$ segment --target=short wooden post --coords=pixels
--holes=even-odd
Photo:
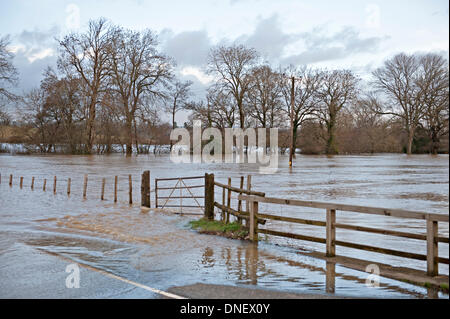
[[[83,199],[86,199],[87,193],[88,178],[88,174],[85,174],[84,177],[83,192]]]
[[[214,220],[214,190],[215,186],[214,181],[214,174],[205,174],[205,195],[204,204],[205,208],[204,213],[204,217],[208,219],[209,220]]]
[[[336,253],[335,244],[335,236],[336,230],[335,226],[336,220],[336,211],[333,209],[327,209],[326,218],[326,256],[329,257],[334,257]]]
[[[118,176],[115,176],[114,189],[114,203],[117,203],[117,196],[118,180]]]
[[[53,190],[54,194],[56,194],[56,190],[57,178],[58,177],[54,176],[54,181]]]
[[[251,241],[258,241],[258,225],[257,221],[258,207],[258,203],[259,202],[250,200],[249,207],[250,205],[249,220],[250,224],[249,231],[249,237]]]
[[[131,205],[133,203],[132,198],[132,175],[129,175],[129,204]]]
[[[12,186],[13,176],[14,175],[10,174],[9,181],[9,186]]]
[[[335,270],[336,264],[333,262],[328,262],[327,260],[326,265],[326,292],[329,293],[335,293],[335,280],[336,274]]]
[[[148,170],[143,172],[141,182],[141,206],[148,208],[150,208],[151,203],[150,202],[150,170],[149,172]]]
[[[70,196],[71,190],[71,178],[68,178],[67,191],[67,195]]]
[[[430,276],[437,276],[438,274],[438,222],[431,220],[427,220],[427,274]]]
[[[231,208],[231,191],[232,190],[228,189],[227,198],[227,207],[228,209],[226,213],[226,223],[227,225],[230,221],[230,213],[229,209]],[[232,183],[232,182],[231,178],[228,178],[228,186],[231,187]]]
[[[43,191],[45,192],[46,191],[46,187],[47,179],[44,179],[43,186]]]
[[[101,198],[102,202],[104,199],[105,186],[106,180],[104,177],[102,180],[101,196]]]
[[[31,188],[33,191],[34,189],[34,187],[35,177],[32,177]]]
[[[20,187],[22,190],[23,186],[23,177],[20,177]]]

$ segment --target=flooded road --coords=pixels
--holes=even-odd
[[[252,189],[265,192],[267,196],[391,208],[447,214],[449,207],[449,156],[407,156],[401,155],[339,156],[331,158],[319,156],[297,156],[292,172],[286,167],[287,159],[281,157],[279,172],[273,175],[260,175],[257,167],[250,164],[172,164],[167,156],[143,156],[127,158],[120,155],[106,156],[17,156],[1,155],[0,160],[0,298],[27,296],[26,292],[16,290],[13,270],[18,264],[32,273],[34,267],[45,267],[38,262],[41,255],[47,253],[93,267],[157,289],[166,290],[171,287],[202,283],[264,288],[297,293],[323,293],[341,296],[396,298],[425,298],[430,294],[427,289],[385,278],[381,279],[379,288],[366,287],[367,274],[337,265],[332,279],[326,262],[303,255],[299,252],[311,250],[324,251],[324,245],[267,236],[256,246],[248,242],[198,234],[188,228],[189,221],[199,217],[160,210],[140,211],[140,175],[143,170],[151,170],[152,189],[156,178],[204,175],[213,172],[217,181],[225,183],[230,176],[234,186],[239,187],[239,176],[252,174]],[[419,221],[337,212],[337,222],[377,228],[392,229],[421,234],[425,234],[425,222]],[[426,242],[338,230],[337,239],[420,253],[426,253]],[[424,270],[426,266],[425,262],[381,255],[338,247],[337,254]],[[286,216],[323,220],[325,212],[308,208],[291,208],[261,205],[260,211]],[[265,227],[324,238],[325,229],[306,225],[294,225],[271,221]],[[110,287],[107,293],[88,297],[131,298],[158,298],[157,294],[145,294],[137,287],[119,287],[115,290]],[[49,275],[61,276],[61,292],[36,291],[46,297],[71,297],[64,287],[66,261],[54,268]],[[119,175],[118,204],[113,202],[113,181],[115,175]],[[128,205],[128,177],[131,173],[133,182],[133,206]],[[83,174],[89,174],[87,200],[82,199]],[[106,178],[105,202],[100,200],[101,179]],[[448,245],[440,243],[439,255],[448,258]],[[448,224],[440,223],[439,234],[448,237]],[[57,192],[53,195],[53,176],[57,176]],[[72,180],[70,197],[66,190],[68,177]],[[87,285],[88,275],[81,274],[80,283]],[[441,264],[439,272],[448,275],[448,267]],[[14,175],[13,187],[8,186],[9,173]],[[47,192],[42,191],[43,179],[47,179]],[[23,189],[18,186],[21,175],[24,179]],[[31,177],[35,177],[34,190],[31,190]],[[217,190],[216,196],[221,200],[222,194]],[[448,298],[446,294],[439,293],[439,297]]]

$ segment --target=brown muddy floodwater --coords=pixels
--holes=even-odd
[[[24,248],[53,253],[149,286],[164,290],[174,287],[199,283],[250,286],[299,293],[325,293],[346,296],[394,298],[427,298],[427,289],[381,277],[380,288],[370,288],[365,285],[368,274],[337,265],[333,290],[327,289],[326,262],[303,255],[302,251],[324,251],[324,245],[267,236],[256,246],[248,242],[198,234],[189,228],[188,223],[199,216],[174,214],[180,210],[143,212],[140,208],[140,175],[143,170],[151,170],[152,189],[156,178],[204,175],[213,172],[217,181],[226,183],[228,177],[233,177],[233,186],[239,186],[238,176],[252,174],[252,189],[265,192],[267,196],[342,203],[448,214],[449,204],[449,156],[421,156],[389,155],[324,157],[320,156],[297,156],[292,172],[286,167],[287,159],[281,156],[279,173],[271,175],[260,175],[257,167],[250,164],[172,164],[167,156],[142,156],[127,158],[120,155],[106,156],[19,156],[1,155],[0,160],[0,278],[1,282],[0,297],[6,297],[14,282],[3,277],[2,264],[9,265],[25,260],[21,252]],[[338,212],[336,222],[425,234],[425,223],[420,221]],[[425,242],[338,230],[336,239],[426,254]],[[423,262],[338,247],[337,254],[424,270],[427,265]],[[260,205],[260,211],[286,216],[323,220],[325,212],[308,208],[292,208]],[[283,224],[272,221],[265,227],[324,238],[325,229],[312,226]],[[114,205],[112,192],[114,175],[119,175],[119,202]],[[133,206],[128,205],[128,174],[133,174]],[[87,200],[82,199],[83,174],[90,174]],[[106,177],[106,201],[100,201],[101,179]],[[440,243],[439,255],[448,258],[448,244]],[[448,224],[440,223],[439,235],[448,236]],[[67,180],[72,179],[71,195],[67,197]],[[53,195],[53,176],[57,176],[57,192]],[[448,267],[441,264],[439,272],[448,275]],[[9,174],[14,174],[13,187],[8,186]],[[42,191],[44,177],[47,181],[47,192]],[[19,188],[19,179],[24,176],[23,189]],[[35,177],[34,191],[31,187],[31,177]],[[139,292],[127,294],[139,298]],[[217,190],[216,196],[221,200],[222,194]],[[448,298],[447,294],[438,293],[440,297]],[[152,191],[152,207],[155,195]],[[30,268],[34,262],[30,256]]]

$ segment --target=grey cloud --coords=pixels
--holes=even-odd
[[[170,32],[166,30],[163,33],[162,38],[166,38],[163,45],[164,51],[170,56],[174,57],[179,65],[184,65],[201,66],[206,62],[208,54],[212,44],[206,31],[188,31],[179,33],[175,35],[169,36]]]
[[[293,41],[298,38],[298,35],[284,33],[281,29],[279,20],[277,15],[274,15],[266,19],[261,19],[258,23],[253,33],[249,35],[245,35],[238,38],[235,42],[238,42],[254,48],[258,51],[265,57],[270,60],[276,60],[281,57],[286,46]]]
[[[39,46],[39,47],[46,46],[55,46],[56,44],[55,38],[60,34],[60,27],[55,26],[47,30],[42,31],[37,29],[33,31],[25,30],[16,36],[16,40],[20,43],[28,47],[32,47]]]
[[[42,78],[42,75],[48,66],[56,67],[57,53],[58,42],[54,39],[59,36],[60,32],[59,28],[55,26],[47,30],[32,30],[34,31],[25,30],[13,37],[14,41],[11,46],[17,46],[20,48],[15,52],[14,63],[19,73],[19,87],[14,90],[18,93],[26,91],[39,86]],[[34,58],[31,62],[29,58],[34,56],[47,49],[53,50],[53,55],[49,55],[41,58]]]
[[[300,53],[283,58],[283,64],[306,64],[341,59],[360,53],[374,52],[378,50],[380,45],[388,37],[374,37],[362,38],[357,30],[352,27],[346,27],[339,31],[329,36],[324,28],[317,28],[310,32],[299,34],[299,38],[304,42],[306,48]]]

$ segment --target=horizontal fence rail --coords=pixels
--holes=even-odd
[[[438,222],[449,222],[449,216],[440,214],[362,206],[286,199],[264,197],[252,195],[239,195],[239,199],[249,202],[250,208],[249,216],[250,226],[250,240],[258,241],[258,233],[314,242],[321,243],[326,245],[326,256],[333,257],[336,253],[336,246],[340,246],[406,258],[427,261],[427,274],[431,276],[438,276],[438,263],[449,264],[449,258],[438,257],[438,242],[449,243],[449,238],[438,236]],[[427,224],[426,229],[426,235],[418,234],[413,234],[405,232],[336,223],[336,211],[370,214],[400,218],[425,220]],[[337,228],[378,234],[426,241],[427,249],[427,254],[425,255],[412,252],[408,252],[336,240],[336,230]],[[258,213],[258,203],[263,203],[314,208],[322,209],[326,209],[326,221],[320,221]],[[258,221],[264,219],[326,227],[326,238],[321,238],[266,229],[258,229]]]

